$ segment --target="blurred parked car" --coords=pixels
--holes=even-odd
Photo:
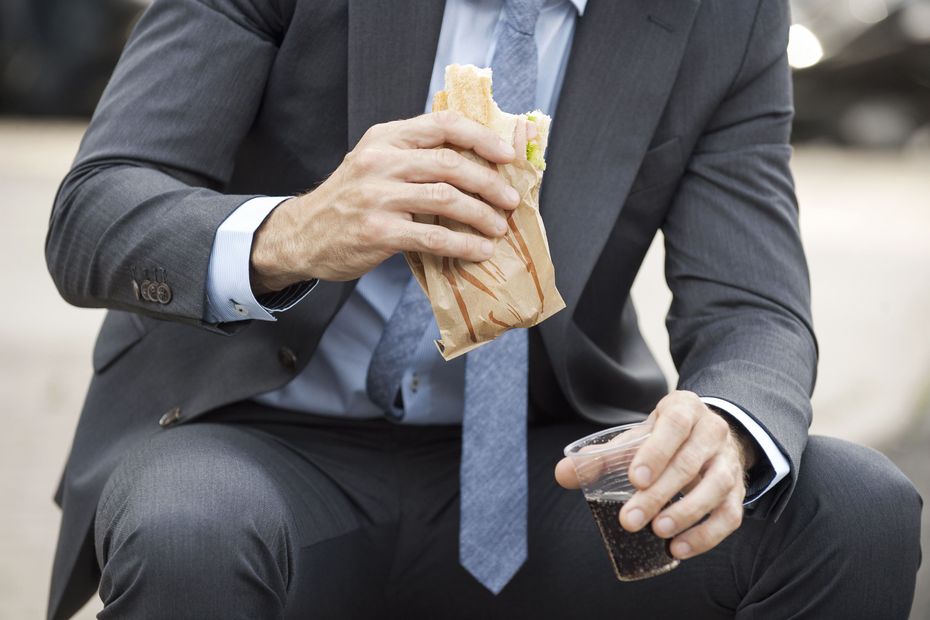
[[[131,27],[145,3],[132,0],[0,0],[0,113],[26,115],[84,116],[92,113],[119,55]]]
[[[893,148],[912,146],[930,147],[930,0],[796,0],[792,3],[794,20],[789,47],[789,60],[795,68],[796,119],[794,129],[795,141],[823,139],[851,146]]]
[[[791,0],[793,15],[788,57],[795,70],[796,119],[794,141],[825,140],[853,146],[898,148],[910,145],[930,146],[930,0]],[[0,114],[88,116],[92,113],[133,23],[149,0],[0,0]]]

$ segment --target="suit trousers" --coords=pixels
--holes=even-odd
[[[102,619],[413,618],[728,618],[905,619],[911,604],[920,557],[919,538],[920,497],[905,476],[879,452],[835,439],[812,437],[805,451],[797,485],[779,520],[749,518],[719,546],[664,575],[637,582],[617,582],[582,493],[559,488],[552,471],[566,443],[597,429],[582,421],[529,426],[529,560],[497,597],[480,586],[458,564],[460,426],[400,426],[384,420],[357,421],[286,412],[244,402],[197,421],[159,432],[123,460],[106,484],[95,519],[95,545],[101,572]]]

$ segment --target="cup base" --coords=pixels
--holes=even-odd
[[[618,580],[625,582],[631,582],[638,581],[661,575],[669,572],[678,567],[680,563],[680,561],[676,559],[671,562],[663,566],[635,575],[622,575],[618,573],[615,565],[615,573]]]
[[[631,497],[631,493],[604,493],[585,497],[606,547],[617,578],[621,581],[637,581],[666,573],[677,567],[681,562],[669,553],[669,541],[655,535],[649,525],[634,533],[624,530],[620,524],[618,515],[623,505]]]

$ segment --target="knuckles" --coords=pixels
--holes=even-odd
[[[364,214],[360,223],[359,232],[359,241],[363,244],[369,246],[378,246],[387,235],[387,226],[384,218],[375,212]]]
[[[378,182],[363,179],[359,179],[345,184],[342,196],[348,204],[352,205],[352,209],[346,213],[346,217],[354,217],[358,219],[368,217],[377,217],[394,202],[398,199],[397,194]]]
[[[719,441],[724,441],[730,433],[730,426],[720,413],[719,415],[708,408],[707,419],[707,423],[709,424],[715,438]]]
[[[507,184],[502,175],[494,169],[485,166],[481,166],[484,184],[492,186],[496,186],[501,193],[506,189]]]
[[[667,502],[669,498],[660,497],[657,493],[648,491],[642,491],[638,494],[640,498],[636,505],[648,515],[655,515],[662,509]]]
[[[650,465],[654,472],[657,468],[657,463],[670,463],[674,456],[675,452],[675,447],[665,443],[660,443],[650,446],[651,450],[647,455],[642,457],[642,463]]]
[[[709,549],[714,545],[711,535],[704,530],[697,530],[689,535],[691,545],[694,551],[701,552]]]
[[[661,414],[665,419],[667,424],[684,435],[689,435],[694,422],[693,415],[690,409],[676,404],[665,409]]]
[[[456,191],[450,184],[441,182],[432,184],[429,187],[429,198],[432,202],[442,206],[447,206],[452,204],[455,200]]]
[[[363,135],[359,142],[360,143],[364,143],[378,140],[383,137],[386,132],[388,131],[390,123],[385,123],[381,124],[377,124],[370,127]]]
[[[732,501],[729,501],[722,506],[721,517],[724,524],[729,528],[731,532],[739,528],[742,522],[743,516],[743,507],[737,503]]]
[[[454,248],[449,248],[450,253],[454,249],[456,255],[466,259],[470,259],[474,256],[476,247],[472,238],[468,234],[460,236],[462,237],[455,239]]]
[[[424,235],[423,240],[424,248],[431,253],[435,253],[445,248],[447,243],[448,235],[445,229],[441,227],[435,227],[428,230]]]
[[[697,474],[703,466],[705,459],[696,450],[681,450],[676,458],[673,459],[672,465],[678,472],[683,479],[690,480]]]
[[[696,393],[689,390],[675,390],[666,397],[680,402],[693,405],[695,404],[704,405],[700,398]]]
[[[436,126],[442,130],[447,130],[456,124],[460,120],[460,115],[456,112],[452,110],[443,110],[431,114],[431,117]]]
[[[385,154],[379,150],[369,147],[358,148],[349,153],[343,161],[354,175],[363,175],[372,173],[384,162]]]
[[[481,184],[485,187],[494,188],[495,195],[500,196],[505,196],[505,192],[507,185],[500,173],[499,173],[489,168],[482,167],[481,177],[482,175]],[[509,200],[504,199],[509,205]]]
[[[719,493],[723,494],[731,492],[737,483],[737,477],[731,469],[725,469],[716,473],[713,478],[715,484]]]
[[[461,156],[450,148],[441,148],[434,151],[437,163],[440,167],[448,169],[453,169],[458,167],[461,161]]]

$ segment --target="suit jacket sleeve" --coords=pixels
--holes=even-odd
[[[232,173],[235,153],[256,116],[283,25],[275,2],[250,3],[243,0],[157,0],[141,17],[93,117],[74,164],[58,190],[46,242],[47,265],[60,292],[67,301],[78,306],[115,308],[193,324],[204,324],[206,298],[206,280],[212,243],[217,228],[238,206],[254,196],[221,193]],[[173,295],[167,304],[137,299],[132,282],[146,277],[168,282]]]
[[[790,74],[785,53],[789,20],[786,0],[761,0],[741,69],[695,145],[676,198],[663,226],[666,242],[666,277],[674,297],[667,319],[672,355],[680,374],[679,387],[709,397],[719,397],[736,404],[761,424],[789,460],[791,474],[761,500],[753,514],[763,518],[773,511],[776,518],[795,484],[811,418],[810,396],[815,382],[817,347],[812,328],[808,271],[799,235],[797,207],[789,164],[791,150],[788,144],[793,113]]]

